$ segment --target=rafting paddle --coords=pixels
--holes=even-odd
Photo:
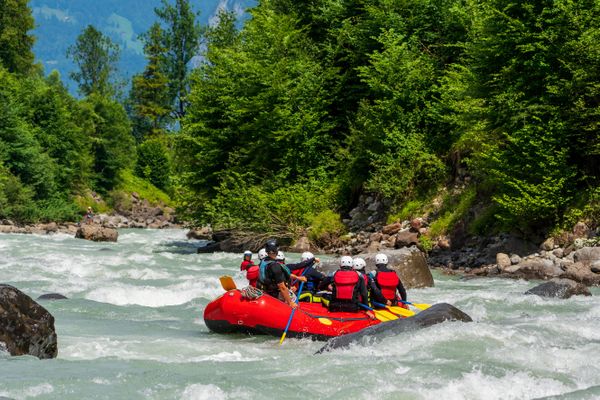
[[[294,308],[293,308],[290,316],[284,331],[280,340],[280,345],[282,344],[286,336],[288,330],[290,326],[294,315],[296,310],[298,307]],[[302,280],[296,298],[296,304],[297,304],[303,288],[304,282]]]
[[[421,310],[425,310],[431,307],[431,305],[430,304],[420,303],[414,303],[398,299],[398,301],[403,303],[406,304],[411,305]]]
[[[382,322],[389,322],[389,321],[398,319],[399,318],[395,315],[387,311],[373,309],[373,308],[361,303],[358,305],[364,308],[373,312],[378,320]]]
[[[237,289],[237,287],[232,277],[230,276],[221,276],[219,279],[222,286],[225,291],[228,291]]]
[[[415,312],[412,311],[401,307],[393,306],[388,306],[384,304],[375,302],[373,302],[373,304],[379,307],[387,308],[391,313],[399,315],[405,317],[410,317],[415,315]]]

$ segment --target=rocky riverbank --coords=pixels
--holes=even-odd
[[[178,222],[174,209],[161,204],[157,205],[153,205],[145,199],[142,199],[134,192],[127,203],[129,207],[121,207],[109,214],[105,213],[95,214],[90,224],[105,228],[116,229],[122,228],[155,229],[161,229],[182,228],[182,224]],[[72,222],[54,222],[24,225],[7,219],[0,220],[0,233],[27,234],[47,234],[62,233],[75,235],[79,229],[80,223]]]

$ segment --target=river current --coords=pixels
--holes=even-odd
[[[309,340],[287,339],[282,347],[274,337],[210,334],[201,315],[207,303],[222,293],[218,276],[232,274],[240,287],[246,283],[239,271],[240,255],[223,253],[201,255],[194,253],[198,242],[188,241],[183,230],[121,230],[118,243],[93,243],[66,236],[0,235],[0,282],[14,285],[35,299],[43,293],[62,293],[69,300],[39,302],[55,316],[59,345],[58,359],[41,361],[32,357],[12,357],[0,352],[0,395],[15,399],[317,399],[600,399],[600,289],[594,288],[592,297],[577,296],[567,300],[550,300],[522,294],[537,282],[485,279],[465,281],[435,273],[435,288],[409,290],[409,300],[422,303],[449,302],[473,317],[474,323],[445,323],[415,332],[400,334],[368,347],[358,346],[314,356],[323,343]],[[299,255],[289,255],[291,263]]]

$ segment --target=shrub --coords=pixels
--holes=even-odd
[[[135,169],[135,174],[150,181],[153,185],[162,190],[166,190],[170,185],[170,173],[171,169],[168,154],[168,150],[161,140],[155,139],[143,142],[138,148],[138,157]]]
[[[345,226],[341,221],[340,215],[330,210],[324,210],[315,216],[312,221],[309,232],[309,238],[319,245],[326,244],[342,236],[345,230]]]

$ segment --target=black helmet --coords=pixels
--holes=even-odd
[[[273,240],[273,239],[266,242],[265,249],[267,252],[268,253],[274,252],[277,253],[279,249],[276,240]]]

